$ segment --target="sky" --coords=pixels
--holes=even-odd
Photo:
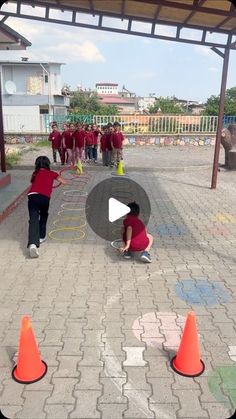
[[[147,96],[152,93],[158,96],[175,96],[181,99],[193,100],[204,102],[212,95],[218,95],[220,91],[221,75],[223,59],[207,47],[160,40],[135,36],[81,28],[17,18],[8,18],[5,23],[28,39],[33,44],[25,51],[1,51],[0,56],[2,60],[14,60],[24,56],[29,57],[29,60],[62,62],[62,81],[75,89],[79,85],[85,88],[94,89],[97,82],[111,82],[119,84],[119,90],[124,85],[129,90],[141,96]],[[227,88],[236,86],[236,51],[231,51],[229,67]],[[164,34],[170,33],[171,28],[163,27]]]

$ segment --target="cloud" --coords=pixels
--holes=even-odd
[[[212,56],[212,52],[210,48],[205,46],[200,45],[196,45],[195,44],[194,49],[198,54],[205,56]]]
[[[95,44],[88,40],[79,44],[78,42],[72,42],[68,43],[68,42],[61,43],[55,48],[51,46],[45,50],[56,56],[64,57],[64,61],[74,62],[81,61],[89,63],[96,62],[106,62],[105,58],[96,46]]]
[[[144,80],[148,80],[153,79],[157,77],[157,73],[150,71],[146,71],[148,72],[145,72],[134,74],[133,78],[135,79]]]
[[[219,72],[219,69],[215,67],[208,67],[208,70],[211,72]]]

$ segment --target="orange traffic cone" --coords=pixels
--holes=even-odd
[[[41,360],[30,321],[29,317],[26,316],[22,318],[21,332],[20,336],[18,357],[17,364],[14,368],[12,372],[12,376],[15,381],[26,384],[33,383],[43,378],[47,371],[47,364]]]
[[[174,370],[176,372],[183,376],[194,377],[198,376],[202,374],[205,368],[205,366],[203,362],[200,358],[198,338],[196,321],[195,314],[191,311],[188,315],[185,325],[180,345],[176,356],[171,360],[171,366]]]

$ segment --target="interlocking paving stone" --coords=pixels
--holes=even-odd
[[[177,148],[124,149],[131,177],[140,183],[148,193],[152,206],[152,214],[148,228],[154,232],[155,238],[151,265],[134,260],[127,263],[105,242],[87,230],[85,239],[72,244],[48,239],[40,249],[40,257],[36,260],[29,260],[25,247],[28,222],[26,199],[0,226],[1,277],[0,288],[0,407],[5,414],[16,419],[26,417],[36,419],[67,419],[71,418],[132,419],[138,418],[183,419],[198,418],[219,419],[231,417],[235,401],[235,388],[224,384],[232,375],[217,375],[218,367],[235,368],[236,326],[236,288],[235,284],[236,264],[236,226],[234,222],[236,203],[236,172],[220,172],[216,191],[209,190],[211,171],[189,169],[187,173],[181,170],[156,171],[155,168],[173,160],[178,166],[192,164],[196,159],[211,160],[212,149],[185,149],[181,151]],[[10,379],[13,362],[17,357],[21,317],[26,314],[30,316],[42,359],[49,365],[47,375],[41,380],[27,387]],[[201,376],[194,379],[180,376],[171,369],[170,360],[177,351],[186,315],[190,310],[195,310],[200,338],[200,352],[206,368]],[[70,186],[53,191],[47,230],[53,229],[53,220],[69,215],[67,210],[58,215],[61,204],[65,202],[63,192]],[[89,169],[91,177],[84,190],[88,191],[99,181],[111,175],[99,166]],[[176,293],[177,284],[188,300],[181,299]],[[142,169],[151,159],[153,162],[147,173]],[[36,152],[27,155],[27,159],[32,159]],[[190,283],[195,284],[192,288],[185,287]],[[142,153],[146,153],[147,159],[142,159]]]

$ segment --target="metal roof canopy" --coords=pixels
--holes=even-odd
[[[30,1],[26,0],[12,0],[4,3],[11,5],[10,10],[0,10],[0,15],[7,17],[18,17],[87,28],[148,37],[165,40],[223,48],[227,46],[227,35],[236,35],[236,12],[232,3],[227,0],[34,0]],[[175,32],[173,35],[165,35],[158,33],[158,29],[163,25],[172,27]],[[214,32],[219,34],[226,35],[226,39],[221,41],[207,40],[207,35]],[[184,29],[196,30],[196,39],[193,39],[193,34],[182,36],[181,32]],[[84,15],[88,15],[93,18],[93,22],[83,22]],[[135,29],[136,24],[141,23],[146,23],[145,28],[139,30]],[[229,48],[236,49],[236,43],[231,43]],[[62,12],[60,17],[56,16],[57,12]],[[27,10],[24,6],[28,6]],[[111,18],[110,21],[106,18]]]
[[[224,104],[229,57],[230,50],[236,50],[236,12],[235,7],[230,0],[100,0],[14,0],[5,2],[11,6],[7,9],[0,11],[6,20],[9,16],[86,28],[120,33],[171,41],[207,46],[223,58],[223,67],[221,87],[218,125],[217,130],[211,189],[215,189],[217,177]],[[160,34],[159,29],[164,25],[173,28],[174,36]],[[93,22],[83,22],[83,15],[88,16]],[[141,25],[141,30],[136,30],[135,26]],[[185,36],[181,35],[185,29]],[[214,35],[218,35],[215,41]]]

